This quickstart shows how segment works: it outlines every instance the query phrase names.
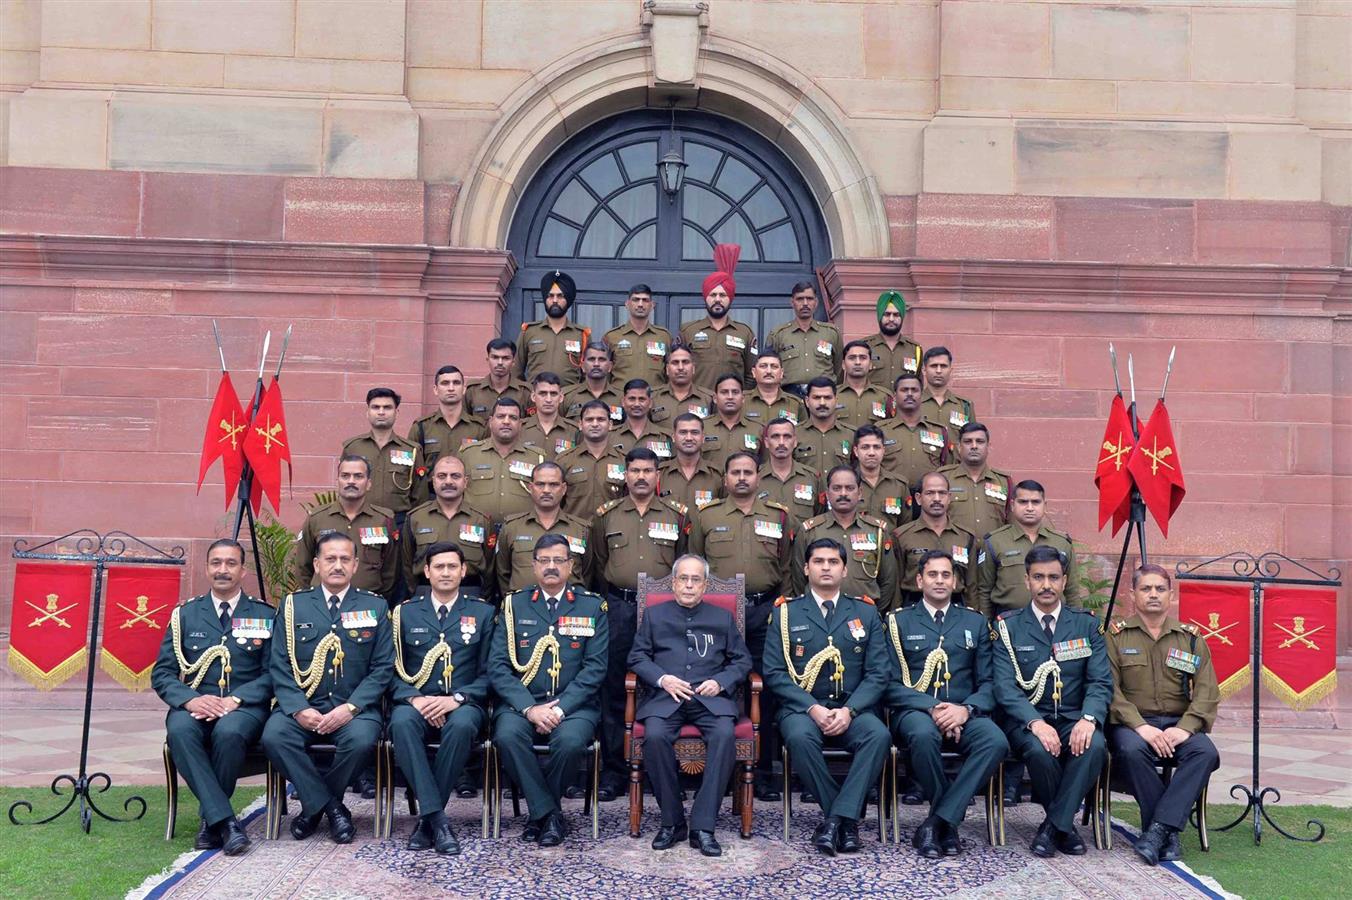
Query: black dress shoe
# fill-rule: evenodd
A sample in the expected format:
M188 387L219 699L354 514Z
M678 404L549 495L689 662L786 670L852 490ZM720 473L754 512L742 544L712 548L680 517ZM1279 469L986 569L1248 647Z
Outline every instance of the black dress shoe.
M329 824L330 837L336 844L346 844L351 842L355 835L355 828L348 810L341 804L333 803L326 812Z
M457 797L464 799L474 798L477 794L477 788L471 779L466 776L462 776L456 783L455 790Z
M1005 787L1003 795L1003 804L1005 808L1017 806L1021 801L1021 792L1019 784Z
M226 856L236 856L245 852L250 844L250 840L236 817L232 816L217 826L219 835L222 842L223 852Z
M1180 832L1171 828L1169 830L1169 836L1164 848L1159 858L1162 861L1176 861L1182 859Z
M924 798L919 785L913 784L907 787L901 798L902 804L912 806L924 804Z
M687 824L681 824L676 826L660 826L651 844L653 850L666 850L683 841L689 836Z
M836 856L839 838L840 820L835 818L826 818L814 831L812 837L813 846L820 852L831 857Z
M203 819L200 823L199 829L194 840L194 850L207 850L218 849L222 847L222 842L216 830Z
M431 830L427 821L420 818L416 826L410 836L406 845L406 849L419 852L431 849L432 845L432 837Z
M912 838L912 844L921 856L927 859L938 859L943 855L938 840L939 819L931 815L917 828Z
M1048 820L1044 820L1038 829L1031 843L1031 849L1034 855L1043 858L1050 858L1055 856L1056 850L1055 846L1057 834L1055 827Z
M520 840L524 842L538 842L546 818L542 818L537 820L528 821L523 830L520 836Z
M1062 832L1058 828L1055 839L1055 845L1057 850L1068 855L1083 855L1087 854L1087 848L1073 824L1068 832Z
M313 835L317 828L322 813L307 816L303 813L294 816L290 824L290 832L295 840L304 840Z
M837 850L842 853L857 853L863 848L859 837L858 824L854 819L842 819L837 836Z
M783 799L780 790L768 781L757 781L753 787L755 799L764 802L779 802Z
M1158 822L1153 822L1133 845L1135 851L1147 865L1154 866L1160 861L1169 836L1167 827Z
M582 787L578 785L570 785L564 789L564 797L568 799L582 799L584 796L584 791Z
M690 833L689 842L691 847L697 849L704 857L717 857L722 855L722 848L715 838L713 831L695 831Z
M598 786L596 799L600 802L613 802L617 797L621 791L616 789L614 785L606 784Z
M804 804L813 804L817 803L817 799L814 793L807 789L803 789L800 795L800 801Z
M962 850L962 843L956 826L940 820L939 825L939 848L944 856L959 856Z
M543 847L552 847L560 845L566 836L568 831L567 823L561 811L554 811L547 816L540 833L539 844Z
M374 799L375 795L375 783L373 778L364 773L359 778L354 789L364 799Z
M458 840L449 822L443 820L434 829L432 835L433 844L436 853L443 855L459 855L461 850Z

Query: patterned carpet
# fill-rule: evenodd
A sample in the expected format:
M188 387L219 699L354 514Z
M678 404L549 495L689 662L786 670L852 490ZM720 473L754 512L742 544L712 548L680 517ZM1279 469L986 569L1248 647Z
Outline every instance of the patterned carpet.
M685 845L659 854L647 846L658 823L651 803L645 810L644 838L627 836L627 808L621 801L602 806L601 839L593 841L578 802L565 805L574 829L562 847L548 850L517 841L522 821L504 819L501 841L480 838L478 801L453 800L449 812L464 851L457 858L403 850L413 819L400 816L392 841L371 841L373 803L348 798L360 835L357 842L340 848L319 835L307 841L259 841L263 819L255 815L247 828L257 842L246 855L231 859L212 851L180 860L180 871L143 886L142 896L184 898L326 898L443 897L497 900L544 897L568 900L609 896L630 900L812 897L816 900L856 898L939 897L1058 900L1062 898L1175 898L1213 896L1170 866L1151 869L1139 863L1122 833L1116 834L1112 851L1040 861L1026 850L1042 811L1026 803L1007 814L1008 847L986 846L981 810L975 806L963 831L966 853L955 859L928 861L918 858L907 842L900 847L878 844L876 831L861 830L866 845L860 854L832 859L817 855L807 843L817 812L796 809L793 841L781 842L778 806L757 808L753 838L741 840L726 806L719 834L725 855L707 860ZM903 808L903 842L921 817L919 808Z

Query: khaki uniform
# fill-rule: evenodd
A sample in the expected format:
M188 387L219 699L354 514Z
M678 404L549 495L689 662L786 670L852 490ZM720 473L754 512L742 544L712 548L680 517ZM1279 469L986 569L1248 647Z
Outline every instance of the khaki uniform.
M636 591L639 573L645 573L654 579L670 574L675 559L686 552L691 525L691 515L684 506L654 497L646 513L640 513L632 497L627 496L609 502L600 508L592 523L591 546L594 556L594 576L602 591L607 587L619 590Z
M606 332L603 338L613 352L614 361L612 379L621 386L629 380L638 378L647 381L654 389L665 382L665 357L671 346L671 333L664 328L650 324L642 334L635 331L631 323L627 321L621 325Z
M417 487L416 467L422 461L418 446L414 441L393 434L382 449L368 433L350 438L343 444L342 455L354 454L365 458L370 465L372 486L366 498L367 502L390 509L397 514L405 512L415 504L414 494Z
M529 323L523 323L517 341L517 354L514 368L518 378L527 382L537 374L547 371L557 374L565 386L579 383L582 379L581 365L584 351L590 337L590 330L570 321L557 333L549 326L547 318Z
M950 522L937 534L922 519L900 525L893 533L897 555L900 562L900 583L904 598L914 602L919 601L920 593L916 587L916 579L919 574L919 560L927 552L935 550L950 553L954 562L954 594L964 592L972 581L969 574L976 559L978 542L970 532Z
M690 536L689 551L706 559L713 574L721 578L732 578L744 573L746 594L783 593L786 570L791 556L794 523L790 511L777 503L755 500L749 512L743 512L731 498L715 501L701 510Z
M778 399L772 404L767 402L753 389L747 393L742 415L745 419L763 427L775 418L787 418L796 426L805 425L808 420L807 409L799 398L781 390Z
M533 416L524 421L519 441L521 446L539 453L547 460L554 461L562 453L575 447L579 440L577 423L561 417L557 418L553 428L546 432L536 417Z
M743 418L731 428L724 425L722 419L715 416L705 421L705 440L702 453L705 459L720 472L724 470L726 460L733 452L742 451L750 452L759 458L762 427Z
M338 500L316 508L308 515L299 533L293 562L296 581L304 587L316 582L313 560L318 537L332 530L347 535L355 544L357 567L351 583L354 588L389 597L396 582L398 559L396 542L398 537L394 523L394 512L386 508L365 501L355 517L349 521Z
M971 532L979 539L1009 521L1009 510L1013 492L1012 479L1001 471L987 467L978 479L973 480L961 464L955 464L938 469L949 479L951 499L949 514L950 520Z
M773 347L779 351L784 372L784 384L804 384L817 376L825 376L836 382L841 378L842 356L841 349L843 342L839 332L834 325L814 319L806 330L800 328L795 319L772 330L767 337L767 346Z
M564 478L567 485L563 506L565 512L584 521L591 521L600 506L625 492L625 465L624 454L608 444L601 457L593 456L583 443L556 457L556 461L564 470Z
M919 373L922 354L921 345L902 336L898 341L895 349L890 349L881 333L876 333L865 339L870 348L872 359L872 364L869 376L869 381L889 392L894 391L895 379L904 372Z
M498 531L495 550L494 579L500 596L523 589L535 583L532 554L538 540L547 534L558 534L567 538L574 563L573 580L580 582L589 581L591 557L588 553L589 525L584 521L561 511L551 528L545 526L536 511L507 518Z
M599 400L607 404L610 409L610 419L613 424L617 424L625 420L622 403L623 397L621 390L612 381L599 396L592 393L586 383L582 382L565 389L560 411L562 415L571 420L580 421L583 405L593 400Z
M749 387L754 383L751 374L758 350L755 333L744 323L727 318L728 325L721 330L714 329L711 318L707 316L682 326L680 333L684 343L690 346L695 366L694 383L712 392L717 378L725 373L742 374L744 386Z
M976 420L973 404L967 399L949 391L941 405L927 388L922 392L921 414L923 419L933 422L943 424L948 431L951 443L955 446L959 443L959 432L964 425Z
M716 499L723 492L723 473L701 458L691 477L687 478L680 466L679 460L674 458L662 464L659 470L660 496L665 499L679 503L690 509L700 510Z
M488 516L462 502L455 515L449 518L441 510L436 500L431 500L410 510L400 540L400 557L406 585L412 590L427 582L423 575L422 552L432 544L443 541L452 541L462 548L466 570L465 577L471 584L478 583L486 587L491 586L490 575L494 526Z
M806 590L807 581L804 571L807 547L818 538L831 538L841 544L846 551L846 574L841 587L842 593L867 598L885 613L897 600L897 563L893 553L889 526L884 520L858 513L849 528L843 528L829 512L803 522L794 540L793 559L790 565L791 594L799 594Z
M795 527L823 511L827 502L820 477L810 466L795 462L788 478L780 480L767 461L759 470L760 492L757 499L775 502L789 510L792 516Z
M1025 555L1036 545L1052 546L1066 556L1068 564L1063 602L1072 606L1079 606L1078 568L1070 535L1052 529L1045 520L1039 528L1036 542L1030 541L1019 524L1011 523L991 531L978 545L974 602L970 604L989 619L1008 610L1027 606L1033 601L1025 583Z
M652 396L652 406L649 413L649 420L655 423L664 424L670 423L677 416L686 412L692 412L703 419L713 414L714 408L712 392L698 386L692 386L691 393L683 399L677 398L669 387L654 388Z
M859 510L886 521L893 528L910 522L913 508L908 484L896 476L882 472L877 485L871 485L861 476L860 480L861 498Z
M946 430L941 426L922 419L914 429L895 417L881 425L884 435L884 456L881 467L884 471L894 475L909 485L914 485L928 472L937 470L947 464L949 456L949 444Z
M454 426L447 423L440 409L416 421L409 431L408 438L421 449L415 470L418 482L413 491L413 499L418 502L432 498L431 477L436 461L444 454L459 457L461 450L471 442L481 440L488 436L487 428L481 420L469 414L466 403L461 417Z
M837 421L830 429L823 431L812 424L807 424L797 429L798 445L794 452L794 461L810 467L820 479L832 468L838 465L849 464L851 459L851 449L854 433L851 429Z
M870 384L861 393L848 386L840 385L837 394L837 421L853 430L865 424L872 424L880 427L892 417L892 394L880 387Z
M486 376L480 379L473 379L467 383L464 403L472 415L486 422L491 416L493 405L502 397L510 397L521 404L523 418L531 413L533 406L530 396L532 389L529 383L510 377L507 387L501 391L495 390Z
M672 434L669 428L649 422L642 437L636 437L633 431L628 428L628 423L624 426L611 430L609 442L623 454L636 447L645 447L653 451L659 458L659 464L674 458L675 449Z
M497 451L491 441L486 440L467 446L460 456L465 466L467 478L464 502L488 516L496 526L510 516L531 510L532 500L526 488L531 479L535 466L544 460L543 454L517 444L505 457Z

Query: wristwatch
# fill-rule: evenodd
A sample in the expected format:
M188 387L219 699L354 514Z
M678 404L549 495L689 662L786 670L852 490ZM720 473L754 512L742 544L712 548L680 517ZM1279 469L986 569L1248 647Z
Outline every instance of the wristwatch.
M978 716L978 710L974 705L970 704L963 704L968 713L969 719L974 718Z
M1097 725L1097 720L1095 716L1088 713L1082 714L1082 720L1090 722L1092 724Z
M452 697L455 701L460 704L464 704L466 700L465 694L457 692L452 695Z
M354 716L359 713L359 709L356 705L349 702L345 704L347 707L350 713Z

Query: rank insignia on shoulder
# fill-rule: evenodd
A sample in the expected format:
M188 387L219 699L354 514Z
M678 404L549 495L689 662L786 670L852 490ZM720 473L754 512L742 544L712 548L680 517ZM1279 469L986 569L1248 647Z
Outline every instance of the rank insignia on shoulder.
M1119 634L1123 629L1125 625L1125 620L1119 620L1121 619L1115 621L1111 624L1109 629L1112 634Z
M780 595L775 601L774 606L779 607L787 603L789 598L786 596Z
M1019 612L1021 610L1018 608L1014 609L1010 609L1000 613L997 617L998 619L1003 620Z
M1182 628L1191 634L1196 635L1200 633L1200 632L1197 626L1189 623L1182 623Z
M867 604L871 606L876 606L875 601L871 598L865 595L861 595L858 599Z

